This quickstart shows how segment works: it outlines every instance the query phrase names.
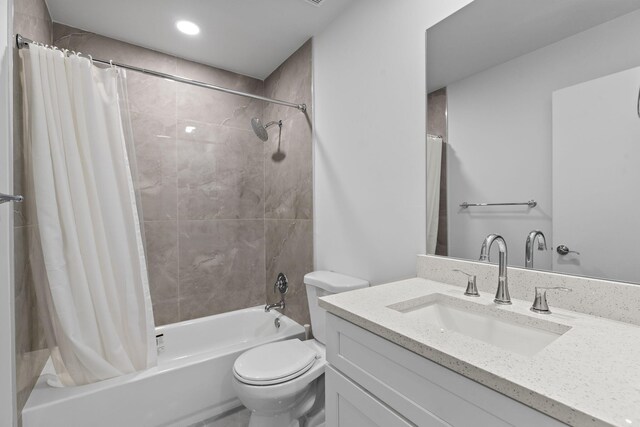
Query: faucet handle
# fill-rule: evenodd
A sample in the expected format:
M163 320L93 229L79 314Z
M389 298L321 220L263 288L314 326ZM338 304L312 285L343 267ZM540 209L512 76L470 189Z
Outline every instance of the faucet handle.
M566 255L571 253L575 254L579 256L580 254L580 252L571 250L565 245L559 245L556 250L558 254L562 255Z
M535 296L534 301L530 310L537 313L542 314L551 314L547 301L546 296L546 292L549 290L557 290L565 292L572 292L572 290L568 288L564 287L535 287Z
M464 294L468 296L479 297L480 295L477 289L476 282L476 275L473 275L459 269L453 269L452 271L461 273L467 276L468 277L468 281L466 290Z
M279 273L277 277L276 281L274 284L274 292L279 291L281 295L283 295L287 293L289 288L288 285L288 280L285 274L281 273Z

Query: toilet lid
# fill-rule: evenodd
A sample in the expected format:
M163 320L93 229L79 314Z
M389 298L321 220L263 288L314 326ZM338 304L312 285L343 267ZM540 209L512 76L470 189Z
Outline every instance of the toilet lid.
M301 375L310 369L317 357L317 353L298 339L293 339L285 341L272 343L254 348L242 354L234 363L234 375L240 382L256 385L270 385L285 382Z

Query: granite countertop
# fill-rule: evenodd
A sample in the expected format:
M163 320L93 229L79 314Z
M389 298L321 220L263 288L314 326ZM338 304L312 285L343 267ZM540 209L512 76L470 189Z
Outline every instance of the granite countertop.
M589 426L640 426L640 327L634 325L553 307L553 294L548 297L552 314L541 315L530 312L531 302L512 299L513 305L498 305L493 302L493 295L483 294L478 298L465 297L463 288L420 278L416 278L321 298L319 305L331 313L443 366L570 425ZM493 316L507 320L511 317L538 329L544 323L546 329L554 328L564 333L539 352L528 356L500 348L462 334L418 321L401 310L410 299L421 298L425 301L436 293L450 299L455 296L457 308L477 309L477 304L485 305Z

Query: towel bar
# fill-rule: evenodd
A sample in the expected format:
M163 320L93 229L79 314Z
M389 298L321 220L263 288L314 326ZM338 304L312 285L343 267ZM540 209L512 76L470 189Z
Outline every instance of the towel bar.
M536 207L538 203L534 200L530 200L527 202L521 202L499 203L472 203L464 202L458 206L462 208L475 207L498 206L513 206L526 205L531 208Z

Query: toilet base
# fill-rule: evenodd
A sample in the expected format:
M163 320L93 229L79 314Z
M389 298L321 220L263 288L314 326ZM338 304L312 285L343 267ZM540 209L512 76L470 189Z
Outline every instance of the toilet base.
M291 420L291 414L287 413L274 415L263 415L253 412L250 419L249 426L247 427L302 427L298 419Z
M325 381L324 374L317 379L316 384L315 401L312 408L308 411L304 417L305 421L301 426L308 427L323 427L325 422Z
M252 410L249 425L248 427L305 427L307 423L305 415L310 412L316 402L317 384L317 379L309 386L301 398L287 410L283 412Z

